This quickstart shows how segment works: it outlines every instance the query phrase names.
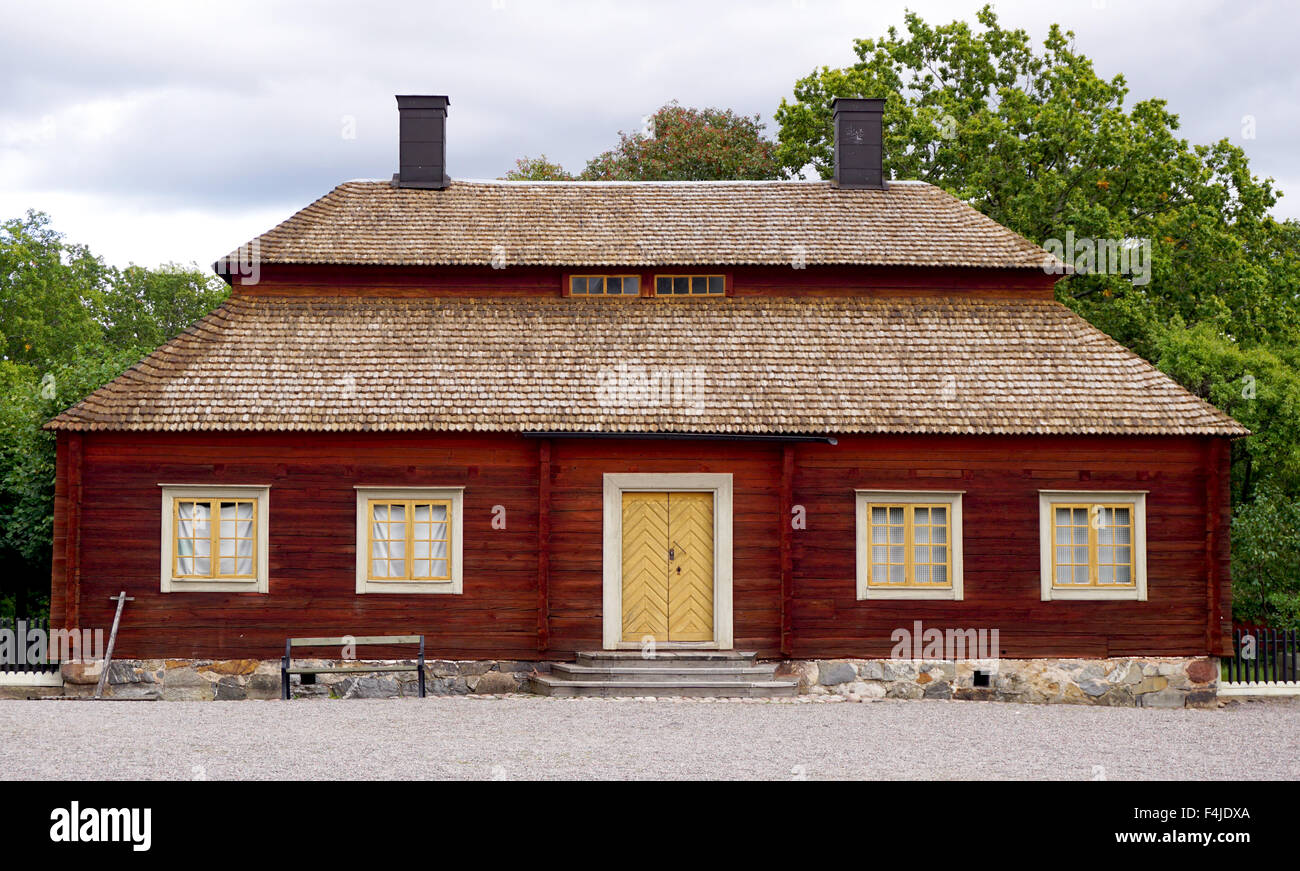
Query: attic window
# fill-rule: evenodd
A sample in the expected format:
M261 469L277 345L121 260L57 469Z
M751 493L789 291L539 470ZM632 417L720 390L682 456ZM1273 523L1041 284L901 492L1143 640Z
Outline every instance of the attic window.
M640 278L636 275L575 275L570 277L570 294L574 296L640 296Z
M726 291L725 275L657 275L655 279L655 296L724 296Z

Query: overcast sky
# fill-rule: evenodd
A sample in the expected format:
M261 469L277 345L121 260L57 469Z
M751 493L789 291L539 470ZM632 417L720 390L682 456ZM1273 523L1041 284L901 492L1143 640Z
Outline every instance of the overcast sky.
M349 178L388 178L396 167L396 93L449 94L448 163L453 178L495 178L509 170L518 156L544 153L574 171L617 141L617 131L640 129L642 117L673 98L685 105L729 107L767 120L797 80L820 66L853 63L852 39L882 35L910 6L932 23L973 18L982 2L875 2L871 0L773 0L769 2L542 2L538 0L465 0L441 3L325 2L6 2L0 46L0 218L17 217L30 207L51 213L56 228L117 264L210 263ZM1076 32L1078 45L1104 76L1125 73L1133 99L1162 96L1182 118L1182 134L1195 143L1227 138L1245 147L1255 169L1290 194L1275 210L1278 217L1300 217L1300 63L1300 18L1294 2L1060 0L1052 3L995 2L1003 27L1025 27L1039 42L1053 20ZM1243 139L1243 115L1255 118L1256 139Z

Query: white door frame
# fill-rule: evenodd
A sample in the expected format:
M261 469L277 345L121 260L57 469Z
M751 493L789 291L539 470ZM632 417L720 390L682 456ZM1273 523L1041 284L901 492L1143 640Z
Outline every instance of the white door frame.
M608 473L604 476L603 573L603 645L605 649L639 649L640 641L626 642L622 640L622 493L630 491L710 492L714 494L714 640L710 642L656 642L659 648L730 650L733 646L732 573L732 475L728 473Z

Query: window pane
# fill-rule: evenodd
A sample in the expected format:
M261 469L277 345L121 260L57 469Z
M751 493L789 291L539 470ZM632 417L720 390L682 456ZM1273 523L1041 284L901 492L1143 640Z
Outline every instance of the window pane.
M413 563L413 578L430 578L430 565L429 561L416 559Z
M936 543L946 543L947 539L947 526L937 526L932 529L933 541Z
M914 530L914 542L921 544L928 544L930 540L930 533L931 527L923 525L917 525Z
M925 524L929 523L930 509L923 507L918 507L914 509L914 522L920 524Z
M933 581L937 583L948 583L946 564L941 564L933 566L932 571Z
M902 544L905 540L905 527L901 526L890 526L890 539L893 544Z
M1074 577L1074 582L1077 584L1089 584L1088 568L1085 564L1081 566L1076 566L1073 571Z
M930 563L930 548L922 546L920 547L914 547L914 556L913 558L914 564L919 563Z
M930 583L930 565L917 565L915 568L915 583Z
M904 521L904 509L900 507L889 508L890 522L893 524L902 524Z
M431 550L432 556L437 557L447 557L447 541L435 541L432 543Z
M892 565L890 568L890 583L905 583L905 567L901 565Z
M905 547L890 547L890 563L901 565L905 562Z
M1071 570L1069 566L1058 565L1056 569L1056 583L1061 584L1066 584L1071 582Z
M872 527L872 544L883 544L888 543L890 532L887 526L876 525Z
M1071 522L1071 511L1067 508L1056 508L1056 524L1059 526L1068 526Z
M673 290L674 294L683 295L689 293L689 277L675 277L673 280Z
M233 575L235 572L235 560L232 558L223 558L218 560L218 573L222 575Z
M1116 577L1118 583L1127 584L1132 584L1132 573L1130 565L1121 565L1116 567Z
M709 286L709 293L716 295L725 295L725 276L710 276L708 280Z
M1130 525L1130 510L1126 507L1114 509L1112 523L1116 525Z
M1114 583L1115 571L1113 566L1105 565L1099 566L1099 583L1104 584L1110 584Z
M881 507L874 507L872 510L872 523L878 525L888 523L888 509Z
M449 577L448 564L446 560L433 560L431 564L431 570L430 577L437 578L445 578Z
M931 561L937 563L946 564L947 560L947 547L931 547L932 558Z
M889 561L889 548L885 546L872 546L872 563L878 565L886 565Z
M624 295L639 295L640 291L639 286L639 276L627 276L622 279L622 286Z
M194 574L206 576L211 574L211 559L204 557L194 559L195 570Z
M875 563L872 567L872 581L876 583L884 583L888 581L888 566L880 563Z
M242 557L237 561L236 568L236 574L243 576L249 576L253 575L252 558Z
M586 288L586 284L585 279L574 275L571 279L570 293L574 295L578 295L585 294Z
M386 577L386 561L381 559L372 559L371 576L374 577Z
M701 295L708 293L708 281L706 276L696 276L691 278L692 288L692 294Z
M670 294L672 289L672 279L668 277L658 276L656 279L655 291L657 295L663 295Z
M192 557L180 557L178 560L178 574L185 575L190 575L194 574L194 562Z

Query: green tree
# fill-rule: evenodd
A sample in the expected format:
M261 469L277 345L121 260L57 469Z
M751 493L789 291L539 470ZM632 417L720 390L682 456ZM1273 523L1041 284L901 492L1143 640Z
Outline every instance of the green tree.
M36 365L65 358L79 346L99 341L102 330L97 318L110 269L83 246L67 243L51 228L48 215L29 210L24 218L0 222L0 359Z
M775 143L762 137L763 126L758 115L742 116L729 109L680 107L675 101L662 106L652 115L648 126L651 132L620 132L618 146L591 159L580 177L589 180L630 180L653 181L758 179L777 178L780 172Z
M170 265L154 270L132 265L122 270L107 266L84 246L70 243L52 228L48 216L31 210L24 218L0 223L0 397L0 613L40 614L49 590L56 438L41 428L46 421L128 368L154 347L174 337L221 302L229 291L222 281L195 269Z
M104 341L112 348L154 348L178 334L219 305L229 293L229 287L215 275L171 263L152 270L134 264L112 274L108 290L102 296L98 315L105 330Z
M502 177L506 180L527 181L574 181L574 177L559 164L551 161L543 154L536 158L526 156L517 160L515 168Z

